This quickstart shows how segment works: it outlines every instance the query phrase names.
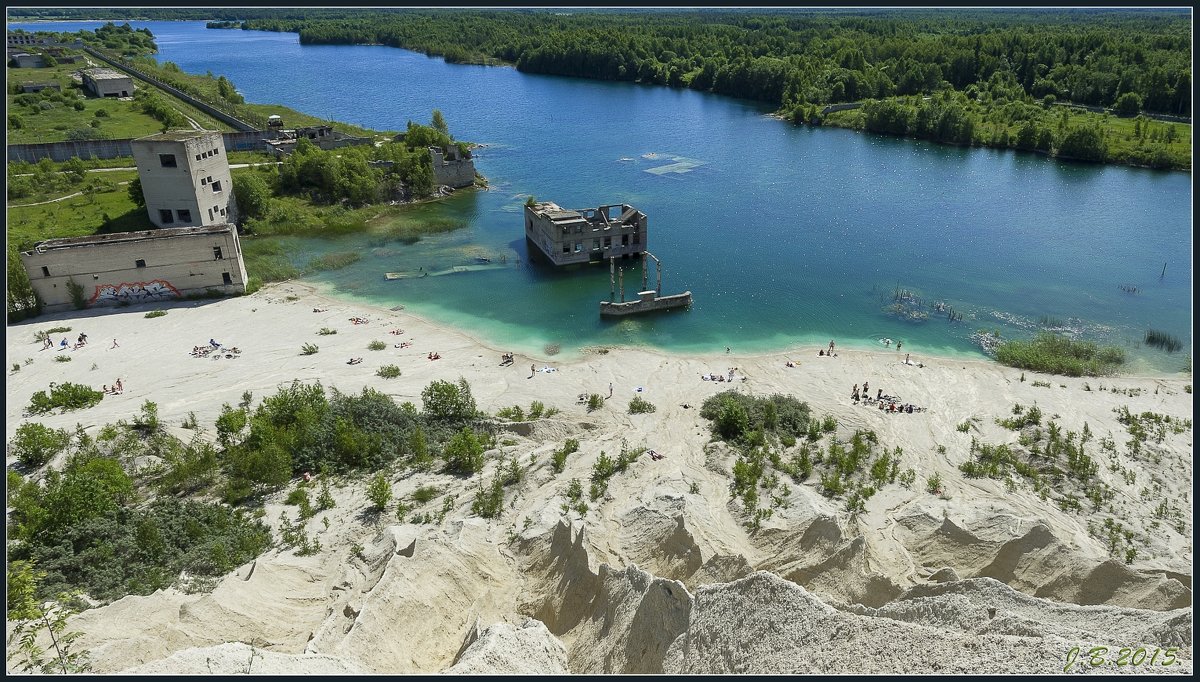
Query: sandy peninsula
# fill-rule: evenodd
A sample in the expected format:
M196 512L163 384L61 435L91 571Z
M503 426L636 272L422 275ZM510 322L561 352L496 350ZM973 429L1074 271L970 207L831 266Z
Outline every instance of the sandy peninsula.
M9 326L7 336L6 439L11 439L34 392L64 381L124 387L91 409L35 418L48 426L91 429L132 416L150 399L173 430L191 413L209 431L223 404L236 404L248 390L256 401L295 379L355 393L367 385L420 407L422 390L431 380L466 378L482 411L540 401L561 411L550 419L506 425L500 451L490 451L484 481L505 456L528 464L524 479L497 520L473 516L469 505L479 479L465 481L434 472L391 476L398 498L431 483L457 493L440 525L363 520L365 482L347 478L334 487L338 505L308 522L324 549L311 557L278 548L239 568L206 594L166 589L88 610L72 619L99 672L544 672L828 673L833 672L1060 672L1072 646L1176 647L1180 662L1167 672L1191 672L1191 432L1170 435L1145 458L1124 452L1129 435L1114 410L1192 418L1191 377L1066 378L1025 373L990 362L928 357L906 346L904 352L843 350L824 358L814 346L767 354L676 355L643 348L596 349L572 360L518 354L503 366L501 348L411 315L331 299L299 283L283 283L242 298L60 314ZM815 481L783 481L791 497L755 530L729 490L733 450L714 442L698 408L708 396L730 389L756 395L791 394L838 421L837 438L870 429L916 473L915 485L885 487L857 514L822 496ZM1089 430L1117 444L1113 457L1100 456L1100 477L1116 491L1111 508L1144 538L1136 559L1127 564L1088 529L1089 514L1060 509L1028 488L961 474L972 442L1015 443L1019 435L994 423L1018 405L1036 405L1068 431ZM568 480L587 480L599 452L619 452L623 442L663 455L639 458L585 517L561 509ZM898 415L851 401L851 389L864 384L925 410ZM51 339L89 337L82 348L42 350L34 334L59 325L72 329ZM1162 499L1187 508L1182 529L1151 522ZM567 438L578 438L580 450L557 475L548 455ZM625 406L637 395L657 406L652 414L629 415ZM590 413L579 394L610 394L612 398ZM268 500L266 520L284 510L282 492ZM939 495L927 492L925 481L936 473L944 482ZM379 367L398 364L401 377L380 379ZM222 350L195 357L212 340Z

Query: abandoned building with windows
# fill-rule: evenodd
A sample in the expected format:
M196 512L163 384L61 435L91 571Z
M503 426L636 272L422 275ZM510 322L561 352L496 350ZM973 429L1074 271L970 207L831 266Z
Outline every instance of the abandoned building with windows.
M20 256L35 292L48 312L88 307L163 301L198 295L229 295L245 293L247 277L236 228L228 223L201 227L183 227L46 240Z
M594 209L571 210L564 209L552 202L537 202L524 208L526 237L553 265L563 265L603 261L610 258L636 256L647 249L647 215L628 204L605 205Z
M93 97L104 97L117 98L132 97L135 89L132 77L124 73L108 68L93 68L82 70L83 89Z
M166 132L137 139L132 142L132 149L150 221L158 227L204 226L237 222L237 208L223 139L221 133L201 130Z

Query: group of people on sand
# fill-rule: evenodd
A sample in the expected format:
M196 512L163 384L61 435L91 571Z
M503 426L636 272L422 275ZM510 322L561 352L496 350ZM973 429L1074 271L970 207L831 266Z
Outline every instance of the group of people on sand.
M514 354L510 352L508 353L502 353L501 360L501 366L509 365L514 363Z
M123 394L123 384L120 378L117 378L111 389L107 384L102 387L105 394L114 395L118 395Z
M657 461L664 459L666 455L663 455L652 449L646 451L650 456L652 460Z
M427 354L427 360L437 360L442 358L439 353L435 351L431 351L431 352Z
M80 333L75 343L71 344L69 340L64 337L58 345L58 348L64 350L68 349L76 350L86 345L88 337L85 333ZM51 338L48 336L43 339L42 350L53 349L55 345Z
M725 375L713 373L705 374L701 374L701 378L703 381L726 382L733 382L737 367L731 367Z
M389 334L394 335L402 335L406 332L402 329L397 328L389 331Z
M369 320L363 317L352 317L348 319L352 324L357 325L368 324Z
M834 352L835 346L834 340L830 340L827 350L823 348L818 350L818 356L823 357L837 357L836 353Z
M906 413L923 412L925 408L917 407L911 404L902 404L892 401L881 401L878 402L878 410L894 413Z

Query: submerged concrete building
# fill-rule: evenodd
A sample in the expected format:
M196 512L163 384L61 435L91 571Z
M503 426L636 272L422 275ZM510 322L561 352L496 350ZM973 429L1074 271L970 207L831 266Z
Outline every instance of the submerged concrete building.
M598 262L614 257L626 257L640 254L648 248L647 215L628 204L605 205L594 209L571 210L563 208L552 202L539 202L524 208L526 237L553 265L565 265L577 263Z
M132 97L135 89L132 77L124 73L108 68L93 68L82 70L83 89L94 97Z
M238 217L227 156L222 135L214 131L193 130L161 133L133 140L131 145L150 221L159 227L204 226L237 222Z
M32 250L20 255L33 288L48 312L75 308L77 295L85 307L170 300L192 295L245 293L247 277L236 229L233 225L222 224L202 227L173 228L47 240L36 244Z

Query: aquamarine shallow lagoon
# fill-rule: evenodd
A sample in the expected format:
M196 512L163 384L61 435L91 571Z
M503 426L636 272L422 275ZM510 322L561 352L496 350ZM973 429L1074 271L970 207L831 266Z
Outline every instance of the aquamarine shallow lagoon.
M1003 336L1030 337L1043 317L1062 320L1088 338L1126 347L1132 373L1174 373L1184 366L1183 352L1171 355L1140 343L1147 328L1161 329L1191 345L1191 176L1187 173L1068 163L1026 153L952 147L835 129L798 127L772 119L769 106L690 91L524 74L511 68L455 65L404 50L371 46L300 46L296 34L205 29L202 22L131 22L151 29L160 44L160 61L173 61L185 70L227 75L249 101L279 103L313 114L379 129L402 129L408 119L428 122L431 109L440 107L457 137L488 145L476 152L477 169L491 181L488 191L465 191L412 212L464 220L466 228L405 244L370 233L331 240L290 239L297 263L328 252L359 251L363 258L346 268L311 278L336 296L413 311L507 349L540 352L550 343L568 352L599 344L649 345L672 351L767 351L806 343L881 348L880 338L903 340L905 352L982 358L969 336L978 329L998 330ZM555 272L529 262L520 209L529 194L573 208L626 201L649 215L650 249L665 263L664 293L692 290L696 303L690 310L614 322L599 320L596 304L610 292L607 267ZM965 318L953 323L934 311L926 322L906 321L886 312L897 286L914 292L926 302L942 301ZM384 272L439 271L471 263L476 256L490 257L500 268L387 282ZM96 27L99 21L8 25L63 30ZM641 287L640 267L625 272L627 297ZM683 159L687 173L649 172Z

